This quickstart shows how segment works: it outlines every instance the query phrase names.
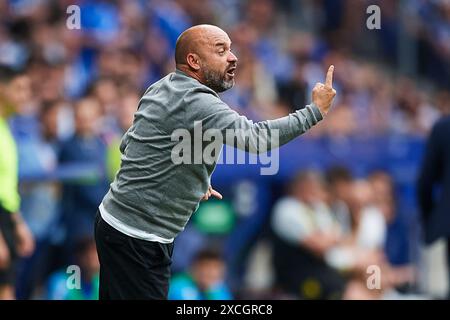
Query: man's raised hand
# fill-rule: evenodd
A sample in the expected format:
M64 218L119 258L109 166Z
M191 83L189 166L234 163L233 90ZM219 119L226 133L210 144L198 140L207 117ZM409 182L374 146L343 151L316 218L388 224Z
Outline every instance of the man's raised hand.
M328 70L325 81L325 84L320 83L316 83L315 87L313 88L312 95L312 101L320 110L323 116L327 114L331 106L333 100L337 92L333 89L332 84L333 77L334 67L335 66L331 65Z

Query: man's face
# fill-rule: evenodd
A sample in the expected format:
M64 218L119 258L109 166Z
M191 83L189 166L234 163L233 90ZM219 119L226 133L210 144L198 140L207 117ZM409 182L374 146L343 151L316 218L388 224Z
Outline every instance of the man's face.
M222 92L231 88L232 88L235 82L234 77L238 59L231 50L231 41L225 32L218 32L213 34L208 35L208 37L204 39L204 46L200 52L201 60L201 70L205 85L217 92Z

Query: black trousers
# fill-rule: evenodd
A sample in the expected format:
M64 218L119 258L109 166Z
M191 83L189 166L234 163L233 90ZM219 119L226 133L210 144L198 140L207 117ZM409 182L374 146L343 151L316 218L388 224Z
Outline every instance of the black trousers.
M142 240L130 237L118 231L112 227L102 219L98 211L95 221L95 237L98 256L100 264L100 278L99 299L102 300L142 299L161 300L167 299L170 276L170 268L172 261L173 243L167 244Z

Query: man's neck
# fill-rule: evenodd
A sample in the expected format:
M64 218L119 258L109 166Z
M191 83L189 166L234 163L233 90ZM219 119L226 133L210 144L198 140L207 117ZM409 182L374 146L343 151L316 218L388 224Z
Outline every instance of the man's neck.
M177 64L176 69L180 71L186 75L190 77L195 79L201 83L204 84L202 81L200 76L196 73L186 67L187 66L182 65L178 65Z

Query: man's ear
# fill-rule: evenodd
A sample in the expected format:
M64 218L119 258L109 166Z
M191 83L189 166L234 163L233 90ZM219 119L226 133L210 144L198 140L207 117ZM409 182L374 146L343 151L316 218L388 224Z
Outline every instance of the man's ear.
M194 53L189 53L187 56L187 63L189 66L191 68L196 71L198 71L200 68L200 59L198 55Z

